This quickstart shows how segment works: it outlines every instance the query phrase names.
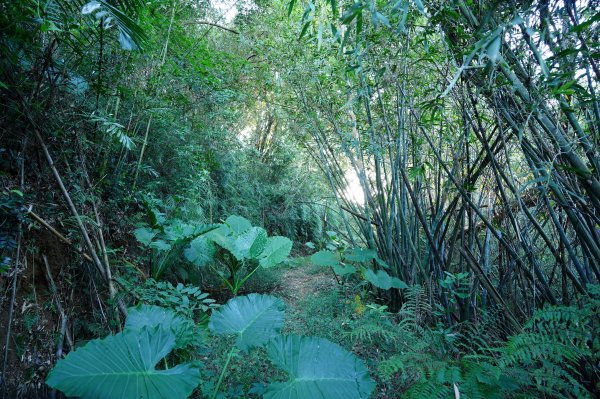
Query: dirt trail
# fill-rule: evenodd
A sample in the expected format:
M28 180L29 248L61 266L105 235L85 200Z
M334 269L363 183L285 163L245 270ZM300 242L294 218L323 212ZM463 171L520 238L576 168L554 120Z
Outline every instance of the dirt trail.
M315 295L319 292L334 288L337 284L335 279L330 271L326 269L317 272L310 263L306 263L299 266L288 268L281 276L281 281L276 294L283 299L287 303L289 307L296 311L304 299Z

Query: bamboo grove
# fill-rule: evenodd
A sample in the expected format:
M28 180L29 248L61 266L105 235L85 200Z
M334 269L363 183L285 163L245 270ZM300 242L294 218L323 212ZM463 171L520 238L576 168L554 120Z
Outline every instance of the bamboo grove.
M599 0L28 0L0 2L0 290L0 331L4 347L0 394L128 398L143 385L146 397L277 398L323 399L374 398L564 398L595 397L600 386L600 207ZM117 394L118 378L128 379ZM113 362L126 366L117 374Z
M445 278L445 273L471 272L466 297L458 298L456 310L447 312L448 323L475 318L479 307L498 306L508 320L522 320L543 304L569 304L600 278L598 219L599 215L598 132L600 117L596 94L598 78L596 32L591 28L596 17L593 2L516 2L477 4L462 1L414 3L401 1L379 11L373 2L348 4L337 28L331 24L331 41L315 53L340 54L343 61L335 73L343 77L333 83L317 76L306 83L301 70L290 78L312 139L310 144L344 212L348 238L378 250L397 276L407 282L429 285L444 305L449 303L451 291L434 283ZM314 46L321 46L324 10L306 7L304 32L314 31ZM364 208L351 201L344 191L348 184L348 166L357 174L364 196ZM330 2L317 5L334 15ZM394 296L389 298L397 307L403 298ZM413 7L421 13L407 13Z

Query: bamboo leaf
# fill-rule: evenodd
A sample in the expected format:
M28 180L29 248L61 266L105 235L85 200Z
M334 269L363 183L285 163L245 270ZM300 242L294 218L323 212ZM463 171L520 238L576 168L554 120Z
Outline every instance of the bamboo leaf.
M485 52L486 50L486 56L494 63L498 61L500 57L501 39L501 35L499 34L493 38L487 46Z

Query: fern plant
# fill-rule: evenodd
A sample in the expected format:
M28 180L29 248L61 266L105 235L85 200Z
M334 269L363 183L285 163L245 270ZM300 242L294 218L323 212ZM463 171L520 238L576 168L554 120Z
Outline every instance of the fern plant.
M600 290L598 286L588 286L590 293L581 307L569 306L555 306L536 311L532 318L525 324L522 332L510 338L500 352L499 366L505 368L519 366L529 370L525 386L553 397L561 398L582 397L592 397L592 393L598 391L600 378L600 338Z
M600 324L598 292L597 287L590 287L591 295L581 307L566 306L550 307L537 311L524 325L522 331L512 337L505 343L493 345L487 342L484 330L466 325L458 326L451 329L432 329L425 327L417 321L417 296L413 290L410 299L401 310L398 328L402 337L397 353L380 363L379 372L384 380L398 374L409 388L403 397L412 398L445 398L460 395L471 398L545 397L552 398L591 398L598 389L600 352L599 328ZM467 332L462 334L461 328Z
M363 308L365 309L362 314L357 314L356 318L348 322L349 331L345 334L352 342L360 342L375 346L379 348L389 346L394 346L395 342L399 339L397 326L392 321L392 314L386 311L386 306L379 306L368 304Z

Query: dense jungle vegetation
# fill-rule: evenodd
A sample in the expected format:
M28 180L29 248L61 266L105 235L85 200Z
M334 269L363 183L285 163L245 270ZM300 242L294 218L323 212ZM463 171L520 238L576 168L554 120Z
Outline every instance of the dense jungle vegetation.
M2 398L246 398L287 399L430 398L592 398L600 396L600 101L600 1L584 0L0 0L0 294L1 390Z

